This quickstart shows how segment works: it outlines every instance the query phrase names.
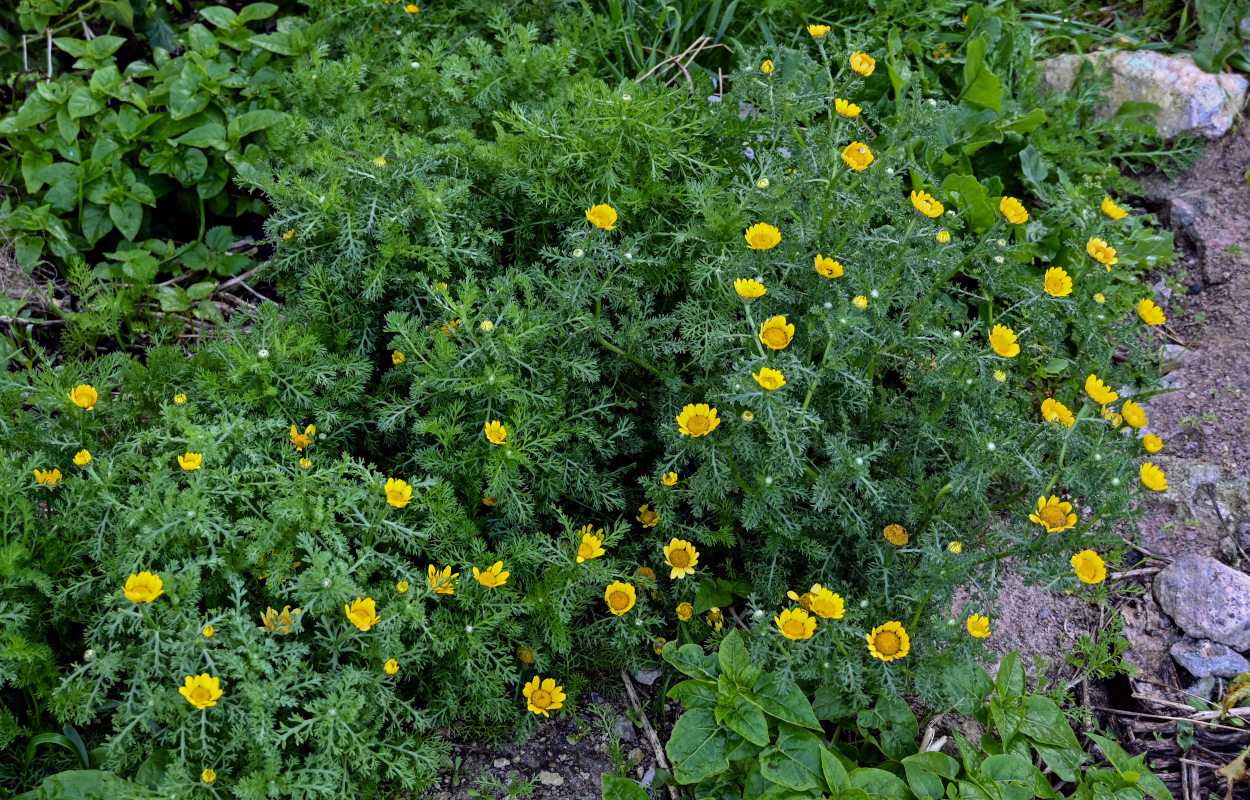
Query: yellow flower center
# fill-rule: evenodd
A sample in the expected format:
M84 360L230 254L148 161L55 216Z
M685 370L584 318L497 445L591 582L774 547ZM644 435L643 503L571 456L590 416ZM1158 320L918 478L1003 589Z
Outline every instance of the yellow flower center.
M779 349L787 345L787 336L784 330L776 327L766 328L763 334L764 341L771 347Z
M1046 507L1039 511L1038 515L1048 527L1053 528L1062 527L1066 524L1067 516L1063 510L1058 506L1051 505Z
M690 418L687 423L687 427L693 434L698 435L706 434L711 426L709 420L706 416L700 415L695 415Z
M614 610L623 610L629 607L630 603L630 599L629 595L622 591L618 590L611 593L608 600L610 607Z
M790 637L800 637L804 636L806 632L805 625L795 617L791 617L784 622L782 626L783 632Z
M587 559L593 557L593 546L587 542L582 542L579 546L578 551L578 555L580 558Z
M211 691L206 687L202 685L198 685L191 690L191 699L196 703L208 703L211 699Z
M892 656L898 653L901 648L901 639L894 631L882 631L877 634L874 640L875 649L883 656Z
M689 551L684 548L674 549L668 556L669 563L674 567L679 568L685 568L689 566L691 560Z
M538 689L533 692L530 699L531 704L538 708L545 709L550 707L551 703L551 697L550 693L542 689Z

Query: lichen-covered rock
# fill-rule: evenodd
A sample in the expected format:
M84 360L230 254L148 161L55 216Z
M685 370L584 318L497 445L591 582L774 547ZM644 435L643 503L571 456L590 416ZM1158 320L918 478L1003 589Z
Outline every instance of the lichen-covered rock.
M1192 554L1180 554L1175 561L1156 576L1153 591L1160 606L1186 634L1196 639L1206 639L1226 645L1237 651L1250 650L1250 576L1209 557Z
M1096 69L1109 70L1113 78L1113 86L1097 112L1100 117L1110 117L1127 101L1154 103L1159 107L1153 116L1158 133L1167 138L1186 131L1208 137L1218 137L1229 129L1246 100L1249 82L1245 76L1230 74L1214 75L1201 70L1187 56L1167 56L1151 51L1118 51L1109 53L1067 54L1048 59L1043 65L1042 88L1049 91L1070 91L1084 61L1092 63Z
M1211 676L1226 677L1235 677L1243 672L1250 672L1250 663L1242 656L1225 645L1205 640L1194 640L1186 638L1173 643L1170 651L1174 660L1194 676L1200 678Z

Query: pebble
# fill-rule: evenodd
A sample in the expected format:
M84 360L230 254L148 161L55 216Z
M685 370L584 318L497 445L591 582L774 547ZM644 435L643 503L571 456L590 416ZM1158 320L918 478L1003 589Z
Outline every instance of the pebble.
M1212 676L1233 678L1243 672L1250 672L1250 663L1242 656L1225 645L1209 641L1184 638L1174 643L1170 650L1173 659L1196 678L1204 678Z
M637 737L633 723L621 715L618 719L611 730L618 735L623 742L632 742L636 741Z
M497 769L507 768L511 763L509 759L505 757L495 758L493 762L493 766Z
M564 778L557 773L550 772L545 770L539 772L538 776L540 784L547 786L561 786L564 782Z

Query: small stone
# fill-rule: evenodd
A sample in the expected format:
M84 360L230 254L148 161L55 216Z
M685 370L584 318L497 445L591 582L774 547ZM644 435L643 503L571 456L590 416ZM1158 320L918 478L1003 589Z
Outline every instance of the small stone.
M1042 89L1049 91L1066 92L1072 90L1085 60L1098 70L1112 73L1113 84L1095 113L1101 118L1108 119L1126 102L1149 102L1159 107L1153 114L1155 127L1161 136L1169 138L1185 131L1212 138L1217 137L1228 131L1246 99L1249 83L1245 76L1230 73L1215 75L1204 72L1187 56L1170 56L1152 51L1139 50L1107 53L1067 54L1048 59L1043 64Z
M648 668L632 672L632 675L635 680L648 686L653 685L659 678L662 674L661 670L653 668Z
M612 729L612 731L618 735L622 741L629 742L634 742L637 737L635 730L635 726L626 718L622 716L618 718Z
M547 786L561 786L564 782L564 778L559 774L543 770L539 772L538 776L540 784Z
M637 764L641 763L644 757L644 751L640 748L634 748L627 754L627 762L631 764Z
M511 762L508 758L504 757L500 757L493 760L493 764L494 768L499 769L505 768L509 766Z
M1197 678L1204 678L1212 676L1234 678L1242 672L1250 672L1250 663L1242 656L1224 645L1205 640L1196 641L1185 637L1172 645L1170 652L1175 661Z
M1208 676L1199 680L1194 684L1185 690L1187 693L1203 700L1210 701L1215 687L1215 677Z
M1250 576L1209 557L1186 553L1178 556L1175 561L1156 576L1153 592L1160 606L1186 634L1196 639L1206 639L1225 645L1239 652L1250 649Z
M655 764L651 764L646 771L640 781L640 784L644 787L648 787L653 783L656 773L656 768Z

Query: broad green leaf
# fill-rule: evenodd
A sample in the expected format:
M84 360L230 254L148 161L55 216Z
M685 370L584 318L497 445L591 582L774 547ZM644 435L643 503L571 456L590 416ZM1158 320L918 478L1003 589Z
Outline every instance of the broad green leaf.
M726 700L722 699L717 708L718 714L723 720L725 725L751 743L763 747L769 745L768 724L767 719L760 709L746 700L741 694L735 694Z
M722 641L718 652L718 656L721 672L731 680L737 682L739 675L751 666L750 657L739 632L735 629L730 632Z
M695 783L707 777L722 772L728 768L727 754L728 746L726 734L716 722L713 712L706 710L697 709L686 711L678 720L665 748L667 754L674 767L674 777L679 783L686 784Z
M965 48L966 58L963 69L963 90L958 98L972 104L1000 112L1003 92L1000 81L985 62L985 57L988 44L984 38L978 37L968 41Z
M860 712L857 718L857 725L865 735L872 736L872 731L876 732L876 738L883 752L889 757L896 760L916 751L915 740L919 733L919 726L911 709L901 697L892 692L885 692L879 696L874 708Z
M299 55L308 48L291 34L280 33L262 34L250 37L249 42L261 48L285 56L292 56Z
M901 800L906 800L912 796L904 780L893 774L877 768L861 768L852 771L849 775L849 783L851 787L862 789L875 798L897 798Z
M129 240L133 241L138 234L143 218L143 212L142 207L138 201L132 198L127 198L121 203L110 203L108 207L109 217L123 235Z
M30 274L40 262L45 243L44 237L25 234L16 237L14 241L15 251L15 257L19 266L25 273Z
M906 766L912 766L935 774L948 779L954 779L958 774L960 767L957 761L944 753L935 751L927 751L913 754L902 759L902 763Z
M181 77L171 83L169 89L169 106L172 120L177 120L189 117L207 107L209 100L209 93L201 91L199 82L191 78Z
M1035 742L1061 747L1080 752L1080 745L1067 719L1057 705L1047 697L1036 695L1030 695L1024 700L1025 715L1018 731Z
M718 675L717 660L714 656L705 653L699 645L693 644L687 644L678 648L670 644L663 649L663 656L670 664L681 672L691 677L715 683Z
M1075 781L1079 770L1086 760L1085 754L1079 749L1070 749L1038 744L1034 748L1044 763L1062 780L1069 782Z
M847 770L837 756L826 748L821 747L821 768L825 787L830 793L849 786L849 778Z
M1013 755L1005 755L988 756L981 765L980 773L998 783L1012 782L1020 784L1029 789L1029 794L1037 797L1050 798L1055 797L1055 792L1040 771L1029 760Z
M812 733L796 726L782 723L779 728L778 741L764 750L760 756L761 769L765 777L771 781L795 790L806 790L820 787L824 777L822 766L823 743Z
M213 281L202 281L189 286L186 291L189 298L193 300L199 300L208 299L212 294L218 284Z
M1028 186L1036 192L1046 188L1046 180L1049 173L1049 168L1038 149L1031 144L1019 153L1021 165L1021 170Z
M715 684L706 681L690 679L679 683L670 688L666 696L679 701L685 709L703 708L708 709L715 708L718 696Z
M53 164L53 154L44 150L26 150L22 153L21 164L21 169L27 192L33 194L39 192L45 183L51 182L52 176L46 175L46 169Z
M951 173L942 182L942 191L954 199L954 203L958 208L966 210L970 222L976 231L982 231L993 225L997 218L996 206L989 200L989 192L972 176Z
M191 300L185 290L178 286L156 286L155 290L157 298L160 302L161 310L165 312L185 312L191 308Z
M257 131L271 127L283 119L283 113L275 110L263 109L244 113L230 121L228 129L229 140L233 143L237 143L239 139Z
M1201 33L1195 43L1194 63L1208 73L1220 73L1230 56L1240 50L1242 45L1239 30L1240 20L1248 15L1244 0L1195 0L1196 17Z
M820 724L805 694L794 683L784 688L779 684L775 673L765 673L756 683L752 691L743 694L749 701L760 707L763 712L781 721L813 729L820 729Z
M200 10L200 15L208 21L218 28L227 27L237 18L237 14L232 9L222 6L212 6Z
M270 17L277 12L279 8L276 4L264 2L248 4L240 10L238 18L239 23L244 23L266 19Z
M106 106L104 101L94 96L87 87L81 86L72 92L68 101L67 108L72 119L77 119L95 114Z
M643 787L633 781L623 778L616 777L608 774L603 774L601 784L602 796L603 800L650 800L648 793Z
M95 71L91 77L90 84L94 93L112 96L116 94L122 83L122 76L115 65L109 65Z
M100 0L99 5L100 11L103 17L120 25L129 30L134 30L134 8L131 0Z
M904 769L907 783L918 798L942 798L945 793L945 785L940 777L928 771L912 765L904 763Z
M230 226L224 225L219 225L209 229L205 235L204 240L205 245L212 250L223 252L229 249L235 240L233 232Z
M117 776L113 773L95 770L74 770L55 774L47 778L39 787L35 796L38 800L112 800L119 797L141 797L149 794L140 786Z
M1023 697L1026 689L1025 674L1018 652L1012 652L1003 658L995 679L995 686L1001 699L1006 700Z
M104 236L113 230L114 225L105 206L89 203L84 206L81 218L82 233L90 245L94 245Z
M198 319L209 321L219 325L224 324L224 317L217 305L207 300L202 300L192 310L192 315Z
M180 144L188 147L203 148L211 147L224 151L227 147L225 126L219 123L212 122L198 126L171 140L170 144Z

